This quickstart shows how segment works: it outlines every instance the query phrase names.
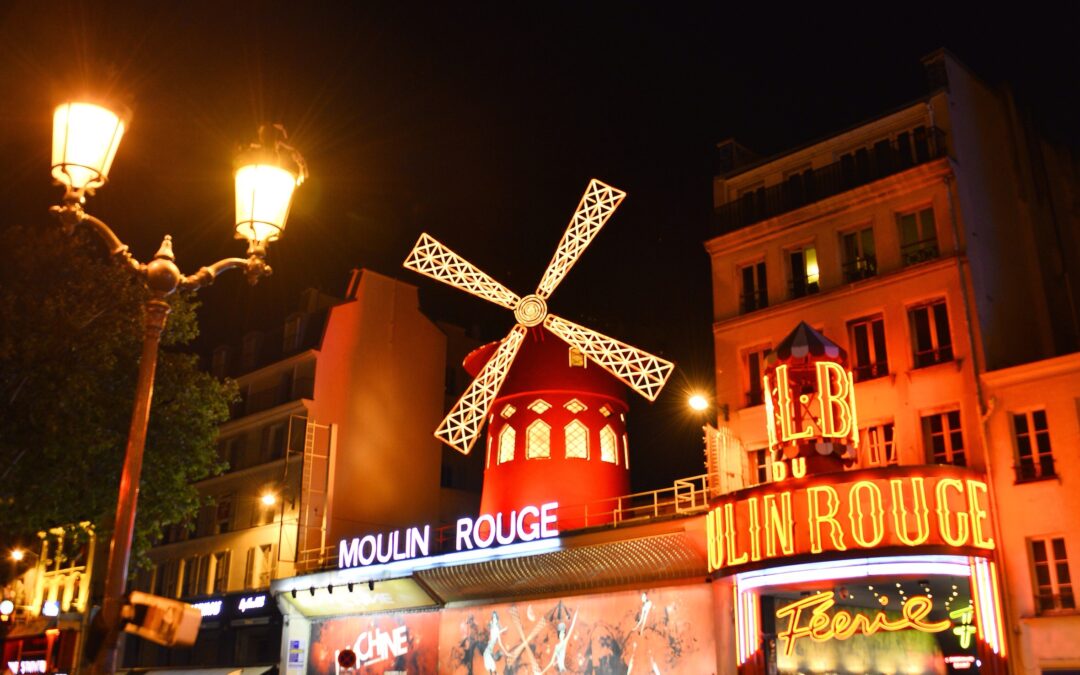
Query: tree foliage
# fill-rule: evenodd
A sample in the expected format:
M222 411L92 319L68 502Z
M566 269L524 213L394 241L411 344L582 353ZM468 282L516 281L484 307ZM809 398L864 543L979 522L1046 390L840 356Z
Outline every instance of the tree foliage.
M109 535L115 515L118 485L132 409L142 337L142 304L147 294L136 278L109 257L92 234L80 231L68 236L57 226L0 228L0 532L30 532L85 520L93 522L101 539ZM223 468L216 451L217 427L228 418L228 403L235 398L235 385L221 383L199 369L196 356L177 350L197 335L194 297L175 293L160 351L139 494L133 557L137 560L168 524L191 523L201 504L192 482L219 473Z

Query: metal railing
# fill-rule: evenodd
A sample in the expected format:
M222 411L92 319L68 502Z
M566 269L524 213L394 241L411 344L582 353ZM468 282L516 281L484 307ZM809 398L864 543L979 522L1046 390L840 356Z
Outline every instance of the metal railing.
M840 160L824 167L805 171L791 176L781 184L745 193L736 199L720 206L715 210L713 224L720 235L841 193L930 161L946 156L947 150L943 131L934 127L921 126L897 135L895 140L884 139L841 156Z
M874 256L863 256L843 263L842 268L843 278L845 283L850 283L875 276L877 272L876 259Z

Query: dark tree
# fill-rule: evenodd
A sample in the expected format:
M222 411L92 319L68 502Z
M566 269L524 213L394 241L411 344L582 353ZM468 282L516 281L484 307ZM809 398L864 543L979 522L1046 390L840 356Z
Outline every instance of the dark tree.
M100 242L89 233L64 234L59 226L0 227L0 534L27 533L86 520L93 522L100 540L107 541L115 513L119 476L132 409L142 336L142 303L146 293L138 281L105 253ZM215 444L218 425L228 418L228 404L235 396L235 384L222 384L199 369L197 356L176 350L197 336L195 299L177 294L162 338L139 495L133 559L137 561L167 525L191 522L199 507L199 496L190 483L222 471Z

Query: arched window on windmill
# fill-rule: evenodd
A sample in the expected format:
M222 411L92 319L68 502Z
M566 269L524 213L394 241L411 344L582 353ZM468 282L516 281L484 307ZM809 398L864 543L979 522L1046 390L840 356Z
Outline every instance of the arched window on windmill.
M515 452L516 432L513 427L506 425L499 434L498 449L498 460L499 464L505 463L513 460Z
M580 420L573 420L564 427L565 437L565 454L566 458L576 458L589 459L588 436L588 429Z
M526 459L545 459L550 458L550 425L539 419L533 422L527 427L526 446Z
M618 464L618 439L616 434L610 425L605 425L600 432L600 444L601 460L609 463Z

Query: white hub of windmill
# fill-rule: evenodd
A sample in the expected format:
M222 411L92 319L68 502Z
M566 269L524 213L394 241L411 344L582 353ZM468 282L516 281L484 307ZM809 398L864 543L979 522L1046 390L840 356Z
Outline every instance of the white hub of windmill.
M625 196L623 192L594 179L589 184L534 294L520 297L427 234L422 234L404 263L405 267L470 293L513 311L517 322L492 356L437 429L435 435L448 445L465 454L469 452L479 435L491 406L523 341L527 328L541 325L649 400L655 400L674 368L670 362L548 312L546 301Z

